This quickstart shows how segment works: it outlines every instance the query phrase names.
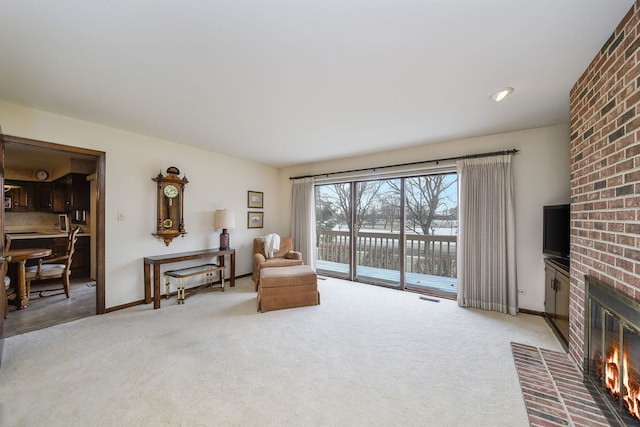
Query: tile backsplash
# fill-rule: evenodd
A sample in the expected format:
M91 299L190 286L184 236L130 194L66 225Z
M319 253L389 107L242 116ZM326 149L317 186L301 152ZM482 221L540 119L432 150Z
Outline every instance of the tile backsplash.
M13 231L18 230L26 230L30 229L46 231L53 231L58 229L58 214L54 213L40 212L5 212L5 230Z

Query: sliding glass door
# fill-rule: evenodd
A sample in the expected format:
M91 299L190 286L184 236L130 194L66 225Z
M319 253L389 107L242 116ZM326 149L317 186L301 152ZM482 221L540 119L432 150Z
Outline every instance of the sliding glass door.
M457 213L457 174L451 173L382 179L374 179L316 185L317 246L317 267L319 273L342 278L393 287L407 288L455 297L457 289L456 271Z
M405 244L405 287L412 289L426 291L447 296L455 296L457 292L456 267L457 235L458 226L457 215L457 173L411 177L405 179L405 227L406 231Z
M401 284L401 261L402 257L401 230L402 223L401 206L402 202L401 193L402 179L393 179L389 180L376 180L355 182L355 254L356 280L371 283L381 284L398 288Z
M338 184L319 185L315 187L316 209L316 252L317 256L316 265L318 272L350 280L352 279L351 264L351 183L336 183Z

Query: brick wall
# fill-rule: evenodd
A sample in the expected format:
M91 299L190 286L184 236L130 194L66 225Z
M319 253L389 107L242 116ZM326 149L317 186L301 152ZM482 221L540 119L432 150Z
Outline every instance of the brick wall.
M640 24L640 0L638 0L621 22L572 89L570 95L571 128L570 160L571 166L571 281L570 320L570 354L575 361L582 365L584 333L584 275L592 275L640 301L640 142Z

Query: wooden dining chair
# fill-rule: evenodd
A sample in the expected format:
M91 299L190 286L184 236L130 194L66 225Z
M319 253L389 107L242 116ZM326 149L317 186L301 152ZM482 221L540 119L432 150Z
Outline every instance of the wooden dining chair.
M75 227L69 232L68 237L67 252L63 255L39 260L38 265L27 267L25 271L26 291L28 296L31 290L31 281L44 280L61 278L65 295L68 299L70 294L69 285L69 281L71 270L72 259L75 249L79 227Z

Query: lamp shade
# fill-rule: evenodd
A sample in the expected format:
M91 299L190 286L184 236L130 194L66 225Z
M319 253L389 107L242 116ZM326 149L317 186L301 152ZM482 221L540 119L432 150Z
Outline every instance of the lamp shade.
M214 229L226 229L235 227L235 221L234 212L231 210L224 209L222 210L216 210L214 214Z

